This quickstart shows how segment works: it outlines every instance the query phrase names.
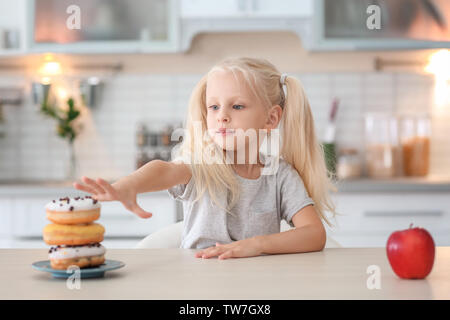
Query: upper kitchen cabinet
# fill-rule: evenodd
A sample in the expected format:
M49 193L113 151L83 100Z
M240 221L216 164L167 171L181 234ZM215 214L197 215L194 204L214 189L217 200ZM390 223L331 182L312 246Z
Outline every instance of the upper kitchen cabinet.
M29 0L27 5L29 42L27 48L29 52L97 53L171 52L178 51L178 10L179 4L177 0Z
M313 29L312 50L376 50L409 49L450 48L450 1L446 0L382 0L372 1L350 0L316 0L314 4Z
M219 1L202 0L181 0L181 18L199 18L222 17L260 17L277 16L279 17L294 16L298 17L303 16L312 16L313 5L312 0L305 0L301 1L295 0L226 0Z
M267 17L272 16L287 17L291 16L296 17L311 17L313 13L313 0L305 0L301 1L295 0L285 0L281 1L267 0L252 0L250 8L251 8L251 15L256 16Z
M192 40L196 34L204 32L236 32L259 31L291 31L297 34L302 40L309 39L311 31L310 29L313 12L313 0L227 0L218 1L202 0L180 0L180 6L181 28L182 32L180 42L182 51L186 51L189 47Z
M25 52L26 16L25 14L26 2L28 0L18 0L16 1L0 1L0 56L18 55Z

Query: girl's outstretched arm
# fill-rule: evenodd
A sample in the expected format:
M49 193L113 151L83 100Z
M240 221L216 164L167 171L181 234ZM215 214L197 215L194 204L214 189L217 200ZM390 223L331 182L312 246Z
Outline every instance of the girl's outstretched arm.
M120 179L112 184L100 178L94 180L84 176L80 179L86 184L75 182L73 185L76 189L91 193L93 198L102 201L119 201L129 210L143 218L150 218L152 214L142 209L137 203L137 194L142 193L163 190L178 184L187 184L191 177L191 172L188 166L182 163L168 162L160 160L153 160L143 166L131 174Z
M115 182L112 186L119 189L132 188L136 194L158 191L167 189L178 184L187 184L191 177L191 172L188 166L182 163L168 162L160 160L153 160L143 166L129 175L122 178Z

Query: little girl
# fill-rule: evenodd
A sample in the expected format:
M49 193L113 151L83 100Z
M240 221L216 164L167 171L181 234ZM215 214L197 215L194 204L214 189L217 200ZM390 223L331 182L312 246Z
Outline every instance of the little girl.
M208 258L216 256L220 259L256 256L263 254L296 253L323 250L326 240L326 233L322 220L331 225L325 214L326 211L336 214L328 192L335 189L328 176L322 149L316 138L313 118L309 104L301 84L296 78L282 74L269 61L252 58L229 58L216 65L198 82L191 95L185 136L171 162L156 160L151 161L131 174L111 184L100 178L93 180L83 176L82 180L85 184L74 182L74 188L93 194L92 198L102 201L118 200L129 210L143 218L150 218L152 214L142 209L137 203L137 194L167 189L171 197L183 202L184 226L181 247L197 249L196 257ZM280 233L280 222L283 218L293 229Z

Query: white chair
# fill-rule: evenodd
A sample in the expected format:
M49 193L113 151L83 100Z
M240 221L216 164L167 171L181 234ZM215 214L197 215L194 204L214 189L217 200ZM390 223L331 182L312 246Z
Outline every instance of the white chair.
M147 236L137 244L135 248L179 248L181 243L181 239L183 227L183 220L174 224L172 224L153 233ZM325 248L342 248L342 246L336 241L327 235L327 238ZM280 225L280 231L282 232L287 230L292 229L283 219Z

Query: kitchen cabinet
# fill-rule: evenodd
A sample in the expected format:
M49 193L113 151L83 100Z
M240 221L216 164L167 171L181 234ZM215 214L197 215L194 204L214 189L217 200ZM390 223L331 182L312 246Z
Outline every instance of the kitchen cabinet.
M12 199L11 199L7 197L0 197L0 238L5 238L9 236L11 232L11 228L12 224L11 222L12 204Z
M19 29L20 49L0 50L0 55L30 54L47 52L64 53L86 53L90 54L113 53L170 53L188 50L195 35L202 32L290 31L295 32L306 46L311 36L311 18L313 14L313 0L298 1L294 0L231 0L219 1L197 0L130 0L118 1L96 0L19 0L7 4L12 18L5 16L0 17L0 29L4 21L6 26L11 25L13 29ZM79 26L74 22L77 12L72 5L79 9Z
M289 31L297 34L303 43L307 43L311 37L311 18L313 14L313 0L300 1L288 0L279 1L271 0L230 0L217 2L213 2L205 0L181 0L180 17L180 23L182 32L180 36L180 51L188 51L193 38L198 34L204 32L245 32L260 31L264 32L279 31Z
M446 0L420 1L398 0L399 1L383 0L372 3L358 0L316 0L314 4L312 23L314 32L308 45L310 50L325 51L384 50L422 49L437 48L450 48L450 30L444 26L450 16L450 2Z
M450 198L447 193L428 193L424 192L412 193L397 192L385 193L365 193L351 192L349 193L338 193L333 197L338 211L341 215L337 216L335 229L327 227L330 236L345 247L384 247L391 233L395 231L409 228L410 224L427 229L433 237L437 246L450 246Z
M147 52L176 52L178 45L178 0L131 0L117 1L95 0L29 0L27 3L28 39L27 51L32 52L95 53L124 53Z
M45 225L52 222L46 219L45 206L50 199L47 197L32 196L20 197L21 196L12 198L13 205L12 216L13 214L11 235L16 238L21 238L42 237L42 231Z
M300 17L312 17L313 13L313 0L301 0L303 1L293 0L253 0L252 3L252 14L255 16L272 16L287 17L291 16Z
M180 14L182 18L201 18L224 17L259 17L276 16L281 17L294 16L299 17L308 16L312 16L313 4L313 0L304 0L300 1L296 0L226 0L219 1L201 0L181 0Z
M332 196L339 214L336 219L336 226L331 228L326 225L328 235L344 247L384 247L390 234L395 231L406 229L411 225L426 228L432 235L437 246L450 246L450 199L448 191L440 191L427 192L420 188L417 192L411 191L404 192L396 191L386 192L350 191L340 192ZM47 202L60 196L77 196L81 193L69 187L53 187L49 186L33 187L8 186L0 188L0 247L21 248L44 248L49 247L42 241L42 228L50 222L46 219L44 206ZM97 221L106 228L104 246L112 248L128 248L133 247L146 236L158 230L182 219L180 203L170 198L166 191L138 194L138 202L143 209L153 213L150 219L142 219L128 211L119 202L102 202L101 218ZM346 190L352 190L349 185Z
M105 237L144 237L166 226L176 222L176 205L174 200L170 198L168 194L163 193L150 196L138 195L138 204L145 210L150 212L154 215L148 219L141 218L126 210L120 202L106 202L102 203L102 215L99 221L104 220L105 232Z
M244 15L247 10L246 9L247 6L244 1L232 0L215 1L205 0L180 0L180 14L181 18L217 17L230 16Z
M21 187L12 187L10 191L0 196L0 247L23 247L38 248L49 247L42 241L42 229L51 222L46 218L45 205L51 200L63 195L72 196L81 195L78 191L67 188L59 189L59 192L45 187L29 189L25 189L20 193L14 194L16 189ZM165 192L155 192L138 195L138 204L145 210L154 213L150 219L143 219L126 210L120 202L102 202L101 216L97 222L105 227L104 246L118 248L133 247L146 236L168 225L175 223L177 219L177 203Z
M2 13L0 16L0 56L4 56L19 55L25 53L26 19L26 0L17 0L15 1L0 1L0 12Z

